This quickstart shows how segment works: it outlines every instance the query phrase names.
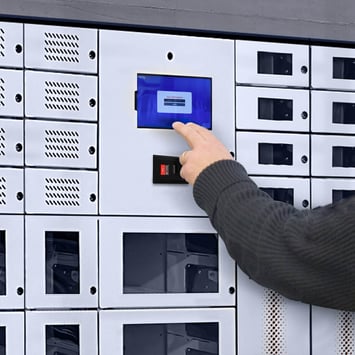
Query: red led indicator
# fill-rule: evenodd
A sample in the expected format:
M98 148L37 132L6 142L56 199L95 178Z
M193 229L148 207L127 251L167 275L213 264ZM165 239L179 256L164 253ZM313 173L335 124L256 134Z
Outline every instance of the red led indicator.
M161 176L165 176L168 175L168 165L166 164L160 164L160 174Z

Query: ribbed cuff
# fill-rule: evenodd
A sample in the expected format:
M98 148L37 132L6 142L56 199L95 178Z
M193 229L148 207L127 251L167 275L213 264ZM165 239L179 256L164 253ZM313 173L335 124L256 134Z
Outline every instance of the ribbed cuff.
M205 211L210 218L212 216L220 194L227 188L232 185L246 180L251 181L248 176L246 171L242 165L233 160L221 160L212 164L202 171L196 180L193 189L193 195L195 200L199 207Z

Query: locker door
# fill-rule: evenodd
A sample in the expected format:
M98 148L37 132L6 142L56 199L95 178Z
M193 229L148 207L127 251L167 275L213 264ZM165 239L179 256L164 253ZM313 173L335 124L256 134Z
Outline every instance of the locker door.
M290 86L305 87L309 86L309 51L308 46L290 44L247 41L238 40L236 43L236 80L237 84L261 84L269 86Z
M311 93L312 109L312 132L321 133L334 133L355 134L355 93L328 91L316 91L314 89Z
M7 168L0 168L0 212L8 214L16 214L24 212L24 173L23 169Z
M97 307L98 303L97 292L98 278L97 262L98 258L97 251L97 230L96 219L81 217L52 217L26 216L26 293L26 308L79 308Z
M4 354L19 355L25 355L25 346L24 341L25 337L24 326L24 312L0 312L0 353Z
M0 69L0 116L11 117L22 117L23 115L23 75L23 70L4 69Z
M312 58L312 87L315 88L350 90L354 91L355 87L355 76L354 72L355 64L355 50L348 48L327 47L317 46L311 46Z
M97 332L97 311L26 311L26 355L70 354L77 355L81 354L90 355L98 355Z
M155 307L224 306L235 304L234 262L228 254L224 244L215 232L206 219L172 218L100 218L100 306L104 308L121 307Z
M5 119L0 119L0 165L21 166L23 165L24 158L23 155L23 120Z
M138 354L151 355L183 355L187 354L196 355L204 354L213 355L235 355L235 312L233 308L201 309L142 310L125 310L121 311L109 310L99 312L100 332L100 355L107 355L115 354L120 355L134 355Z
M305 132L309 130L309 92L305 90L290 90L270 88L242 87L238 86L236 89L236 129L261 130Z
M23 24L17 23L4 22L0 22L0 31L1 35L0 42L0 67L14 67L23 68Z
M287 134L237 132L237 136L236 140L238 161L246 168L249 174L272 175L280 175L305 176L309 174L309 139L307 135Z

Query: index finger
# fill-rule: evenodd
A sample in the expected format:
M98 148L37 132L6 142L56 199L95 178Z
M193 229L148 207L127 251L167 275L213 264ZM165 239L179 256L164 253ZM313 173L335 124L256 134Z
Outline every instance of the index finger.
M204 140L204 139L193 127L188 125L189 124L184 124L181 122L174 122L172 126L173 126L174 130L178 133L185 139L188 144L190 148L194 148L195 145Z

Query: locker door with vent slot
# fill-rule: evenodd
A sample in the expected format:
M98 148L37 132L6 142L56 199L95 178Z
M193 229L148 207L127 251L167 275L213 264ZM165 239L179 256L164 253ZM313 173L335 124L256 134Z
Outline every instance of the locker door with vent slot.
M235 263L229 255L223 242L217 235L206 219L186 218L151 218L118 217L100 219L100 304L101 308L124 307L177 307L230 306L235 304Z
M53 217L25 216L26 228L26 308L30 309L47 308L85 308L98 306L97 283L98 283L97 268L98 253L97 246L97 224L95 218L76 217L70 216Z
M97 172L91 171L55 170L46 169L26 168L25 173L26 199L26 212L32 214L32 213L55 214L97 214Z
M25 125L26 147L26 166L62 167L96 169L97 129L96 124L80 124L70 123L27 120Z
M24 220L22 216L0 216L0 310L11 309L24 309Z
M24 312L1 312L0 317L0 354L25 355L25 341L24 316Z
M60 354L77 355L81 354L90 355L98 355L98 339L97 332L98 324L96 311L26 311L26 355L39 355Z
M54 71L62 71L92 73L97 73L97 60L98 56L97 47L97 30L93 29L74 28L68 27L52 26L25 24L25 41L26 51L25 64L26 68L53 70Z
M0 116L17 117L22 117L24 112L23 107L23 71L21 70L0 69Z
M13 214L24 213L24 174L23 169L0 168L0 213Z
M105 310L99 312L100 334L100 355L135 355L139 354L156 355L183 355L187 354L196 355L236 355L235 334L235 312L234 308L205 309L199 308L192 309L186 308L184 309L125 310Z
M25 107L26 117L70 120L97 121L97 79L95 76L40 72L30 71L25 71L25 86L26 98Z
M14 67L23 68L23 24L17 23L4 22L0 22L0 67Z
M7 119L0 119L0 165L21 166L23 165L24 158L23 155L23 120Z

